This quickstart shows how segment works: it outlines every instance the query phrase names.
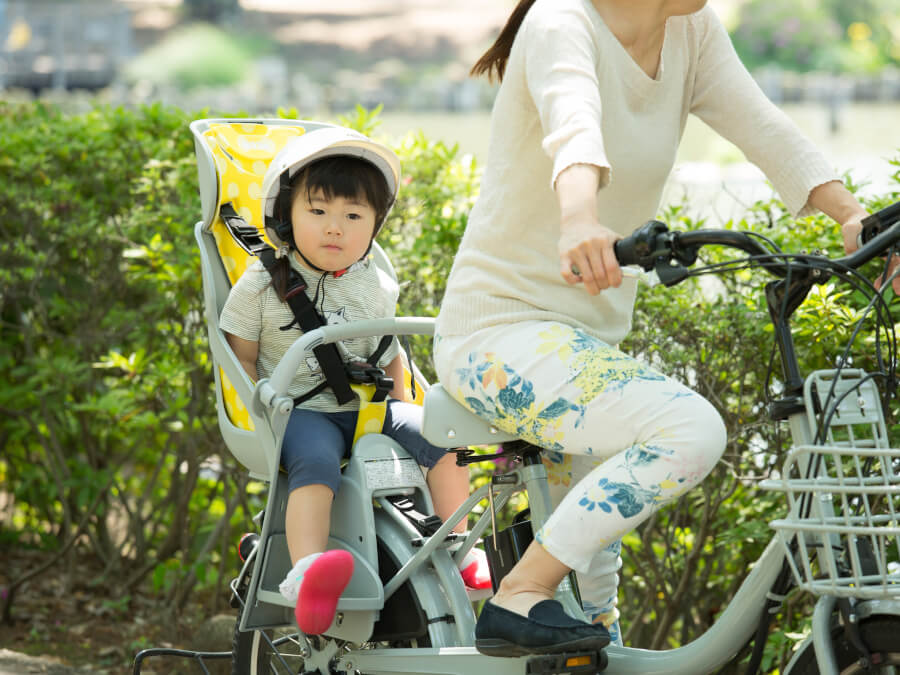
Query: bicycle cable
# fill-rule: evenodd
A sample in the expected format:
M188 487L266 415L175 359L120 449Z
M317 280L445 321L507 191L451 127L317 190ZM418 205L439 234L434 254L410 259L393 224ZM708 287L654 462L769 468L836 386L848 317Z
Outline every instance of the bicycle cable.
M810 254L785 253L769 238L757 233L746 233L761 240L774 250L768 255L759 254L705 265L686 272L691 277L713 274L719 275L766 266L766 262L782 261L785 269L784 286L790 287L794 270L800 267L805 269L818 268L846 283L869 300L868 304L863 308L845 347L837 360L835 373L830 390L822 403L813 445L823 444L832 419L842 401L865 382L873 378L884 378L887 384L887 397L892 397L896 381L897 353L896 335L888 303L884 300L884 292L900 272L900 266L888 277L891 259L896 255L895 248L890 249L881 278L881 289L876 288L859 270L836 263L827 257ZM857 340L868 317L874 311L874 329L875 357L877 369L836 399L834 393L841 371L850 364L850 352ZM771 402L770 393L777 345L773 340L764 384L767 402ZM804 493L799 504L803 517L807 517L811 508L811 498ZM777 315L782 320L787 320L788 294L784 292ZM807 466L806 479L816 474L821 467L821 455ZM885 336L886 362L882 352L881 335L883 329Z

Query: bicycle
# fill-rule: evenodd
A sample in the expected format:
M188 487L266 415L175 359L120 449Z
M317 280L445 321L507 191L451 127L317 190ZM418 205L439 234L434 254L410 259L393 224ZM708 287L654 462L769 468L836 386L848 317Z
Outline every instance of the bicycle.
M790 317L815 285L850 274L880 255L894 256L900 235L900 202L867 218L859 251L841 258L785 253L756 234L726 230L670 231L664 223L652 221L615 245L619 263L655 273L664 285L673 286L692 275L755 268L775 276L765 291L783 371L784 391L769 409L774 419L787 420L793 441L779 477L766 481L763 487L785 494L789 514L771 524L775 534L733 598L709 630L688 645L658 652L612 645L599 652L508 658L485 657L474 650L474 610L454 564L491 528L485 547L490 553L496 541L509 557L524 549L523 522L498 532L492 515L518 491L527 493L531 528L538 529L551 510L541 450L493 428L461 406L437 384L426 391L424 436L446 449L502 443L499 454L478 455L469 450L456 450L462 464L513 456L522 460L511 472L494 474L489 484L475 491L450 519L438 526L409 515L434 513L419 469L403 450L379 434L364 436L354 447L334 509L331 545L353 551L359 568L339 605L334 624L322 637L297 634L288 605L273 588L281 578L276 560L286 556L282 535L273 530L287 498L283 477L274 476L259 540L230 588L241 611L232 652L235 673L471 674L581 673L694 675L713 672L731 660L756 632L764 635L770 614L793 584L817 596L810 636L796 651L785 672L792 674L900 673L900 449L889 448L880 395L873 376L845 366L801 376L790 327ZM301 336L269 379L257 383L253 405L276 416L288 414L292 403L284 393L296 364L317 344L365 334L430 334L432 320L411 318L328 326ZM714 245L741 250L748 257L690 272L702 247ZM454 554L447 549L457 538L450 530L486 498L490 504ZM571 615L584 619L576 586L567 578L556 594ZM896 386L895 344L892 321L886 341L889 357L881 367L890 387ZM869 304L884 323L890 315L880 293Z

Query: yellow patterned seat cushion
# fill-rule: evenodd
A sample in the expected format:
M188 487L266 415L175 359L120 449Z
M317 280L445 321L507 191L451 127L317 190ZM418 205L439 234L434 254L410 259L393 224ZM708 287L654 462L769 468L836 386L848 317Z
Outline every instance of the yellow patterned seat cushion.
M300 126L273 125L242 123L211 123L203 136L211 151L216 167L219 185L216 214L222 204L230 202L238 213L247 223L256 227L267 242L262 220L261 195L262 181L269 164L277 152L289 139L302 135L305 130ZM240 245L217 215L210 228L216 242L220 257L232 286L238 280L254 258ZM254 429L249 413L225 374L220 370L224 403L230 420L237 427L249 430Z
M292 126L237 123L212 123L204 136L214 158L219 179L218 207L230 202L244 221L258 229L263 237L268 242L263 226L261 196L263 178L270 162L287 141L304 133L304 129L299 126ZM252 261L252 257L230 233L221 219L217 217L211 227L222 261L232 286Z

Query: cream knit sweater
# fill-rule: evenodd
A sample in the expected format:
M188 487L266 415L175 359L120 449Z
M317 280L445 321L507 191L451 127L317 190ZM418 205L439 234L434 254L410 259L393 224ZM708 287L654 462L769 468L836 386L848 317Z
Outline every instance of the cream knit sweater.
M581 328L613 345L629 332L637 282L631 279L592 298L580 285L568 286L559 274L558 246L560 213L553 187L560 172L575 162L601 167L601 188L598 193L598 221L624 236L655 216L689 112L696 115L736 146L766 174L792 212L803 213L811 188L837 178L829 164L781 111L767 100L739 60L720 21L709 7L691 15L669 19L657 78L651 79L632 59L605 24L589 0L538 0L527 14L514 43L493 110L488 159L481 186L449 278L435 331L441 336L466 335L484 327L532 319L557 320Z

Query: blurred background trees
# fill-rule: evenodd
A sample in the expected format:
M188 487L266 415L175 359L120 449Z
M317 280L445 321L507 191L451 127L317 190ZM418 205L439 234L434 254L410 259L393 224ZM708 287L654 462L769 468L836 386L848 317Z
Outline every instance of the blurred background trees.
M183 11L187 19L213 23L217 23L236 14L240 8L238 0L183 0Z
M137 0L0 0L0 451L0 559L0 607L13 624L0 624L0 643L14 634L17 648L49 651L54 645L97 661L100 621L120 624L119 651L100 656L117 671L147 642L195 636L192 622L226 609L226 586L237 565L234 544L260 506L262 492L226 453L216 426L196 252L190 229L200 214L189 122L198 117L277 114L340 121L383 138L401 155L405 184L382 240L405 284L401 313L435 315L454 253L478 189L493 87L465 74L506 16L513 0L475 0L421 4L433 32L412 23L414 2L328 3L283 0L280 9L248 9L238 0L184 0L179 4ZM734 278L728 301L691 284L641 293L629 349L684 379L702 381L703 393L720 403L732 439L725 462L703 486L626 538L623 607L627 639L639 647L674 645L691 639L713 619L758 553L779 504L754 486L776 459L778 438L759 403L769 341L755 284ZM873 208L900 194L900 145L900 16L896 0L716 0L740 54L764 87L826 151ZM675 228L726 226L757 229L789 249L839 249L835 229L824 217L790 220L759 174L690 121L663 213ZM827 303L839 303L850 317L860 298L833 296L814 296L800 325L809 368L832 362L834 355L812 337ZM786 632L806 630L793 620L803 600L793 598L767 663L774 668L790 653ZM416 361L431 377L429 340L414 342ZM476 14L479 30L446 27L447 16L467 28ZM475 484L487 480L487 467L472 471Z
M763 66L774 66L799 72L820 70L837 73L871 73L885 67L900 65L900 11L895 0L860 0L850 3L840 0L785 0L781 2L770 2L766 0L748 0L739 6L731 34L737 51L751 70Z

